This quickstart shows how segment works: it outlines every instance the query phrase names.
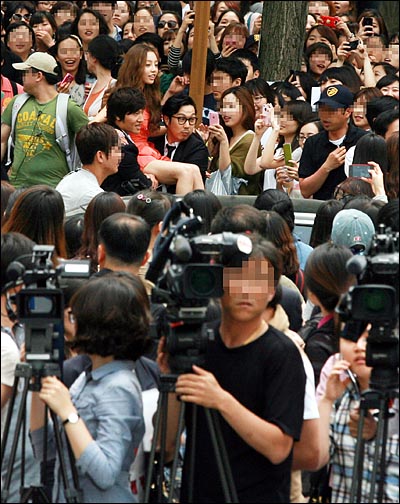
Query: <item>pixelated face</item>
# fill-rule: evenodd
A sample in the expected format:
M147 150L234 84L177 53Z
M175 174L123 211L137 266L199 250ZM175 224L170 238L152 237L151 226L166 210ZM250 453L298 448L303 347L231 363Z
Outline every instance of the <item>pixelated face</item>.
M108 173L110 174L117 173L118 169L118 167L122 159L122 156L120 140L118 138L118 142L112 147L110 152L107 158L107 163L106 168Z
M225 123L228 127L232 128L240 124L243 116L243 109L241 104L237 97L233 94L229 92L223 99L220 112Z
M126 2L124 1L117 1L116 7L112 18L113 23L122 28L123 25L128 21L129 17L129 9Z
M329 6L323 1L309 1L308 6L309 4L308 11L309 13L316 14L325 15L329 15Z
M57 50L57 59L59 62L63 71L71 73L76 72L79 66L80 61L83 56L83 52L79 45L77 41L71 38L67 38L59 43Z
M146 62L143 71L142 79L144 84L153 85L158 73L158 56L152 51L148 51L146 58Z
M389 44L389 47L385 50L384 51L384 61L391 64L392 65L397 68L399 68L399 46L398 41L397 43L393 43Z
M61 26L63 23L68 22L72 22L75 18L75 16L72 10L66 9L59 9L54 15L55 21L57 25L57 27Z
M344 127L347 123L348 119L352 112L352 108L344 109L345 108L334 109L326 105L321 104L318 111L321 122L323 126L326 131L335 131Z
M236 49L245 47L244 46L246 41L246 39L243 35L239 34L232 33L232 34L226 36L223 40L222 46L223 48L230 47L236 48Z
M256 119L259 119L261 115L263 109L263 105L267 104L268 102L266 98L262 95L255 91L256 94L253 95L253 99L256 116Z
M167 126L168 134L168 143L181 142L187 140L189 136L193 133L197 119L195 110L194 106L190 105L182 106L174 116L170 117L165 117L164 119Z
M136 12L134 16L134 33L137 37L147 32L154 33L156 32L153 17L148 10L143 9Z
M230 75L226 73L217 70L213 72L211 79L211 85L214 96L217 101L220 101L222 93L226 89L230 88L232 85L232 79Z
M78 25L78 34L82 41L82 42L87 43L99 35L99 22L97 18L93 14L89 13L84 13L79 20Z
M352 116L354 124L358 127L363 129L365 128L369 128L368 122L366 118L366 102L364 97L359 97L354 104Z
M330 57L327 54L321 53L317 51L312 54L309 59L309 65L310 71L316 75L320 75L328 68L331 63Z
M299 137L299 144L301 148L304 148L304 145L307 139L312 136L318 133L319 131L317 125L314 123L308 123L303 126L300 130Z
M104 18L106 22L107 23L111 22L114 10L111 2L101 1L97 2L94 2L92 8L94 10L100 13Z
M240 321L250 320L257 317L263 313L275 293L273 268L267 260L258 258L252 258L242 262L241 268L224 268L223 277L224 296L221 299L221 303L224 313L235 320Z
M31 49L33 44L32 36L28 28L24 26L20 26L9 33L8 46L11 51L17 55L25 53Z
M282 110L280 116L280 127L279 131L281 135L288 135L295 134L297 130L298 126L298 123L288 111L284 110Z

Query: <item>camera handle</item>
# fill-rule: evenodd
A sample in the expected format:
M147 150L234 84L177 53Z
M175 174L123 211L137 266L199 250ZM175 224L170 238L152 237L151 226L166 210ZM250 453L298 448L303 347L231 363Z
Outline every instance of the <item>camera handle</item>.
M168 414L168 394L174 391L177 375L161 375L160 393L155 422L154 432L149 461L144 502L148 504L155 465L155 456L158 438L161 428L160 446L160 454L157 479L157 502L162 502L162 493L164 478L165 454ZM216 411L208 408L203 408L205 414L224 495L225 502L239 502L237 495L226 448L220 429L219 419ZM176 475L178 464L181 432L183 431L186 406L191 408L193 432L191 438L191 445L185 448L189 450L189 465L188 469L189 481L188 487L189 491L188 502L193 502L193 484L196 448L195 444L198 406L181 402L178 423L172 467L170 475L170 487L168 497L168 502L172 502Z
M1 493L1 502L6 503L8 499L18 443L26 413L27 396L29 389L36 390L37 386L30 387L30 380L34 375L40 380L40 376L47 376L51 375L60 376L60 369L58 365L53 363L45 364L43 371L34 370L31 364L27 363L19 363L16 367L12 394L7 414L1 447L1 466L3 466L10 426L16 398L18 393L18 386L20 378L24 378L24 383L21 400L18 411L14 437L12 442L9 460L4 483ZM74 481L75 489L71 489L68 481L66 465L62 449L62 445L61 434L55 413L50 410L50 414L53 424L55 439L57 453L59 457L62 477L66 500L69 503L79 503L78 478L74 462L72 453L69 448L69 455L72 473ZM21 489L21 503L27 502L31 499L35 502L50 502L50 501L44 490L43 481L41 486L33 486ZM45 422L44 452L46 460L47 450L47 431ZM22 449L23 449L21 474L23 482L24 466L24 438L22 442ZM47 406L44 413L47 420Z
M360 408L360 417L357 432L356 449L353 468L353 473L350 497L350 502L361 502L361 493L362 487L365 446L365 442L362 435L365 419L369 409L379 409L377 431L375 438L375 448L369 498L369 502L375 502L380 503L383 501L384 479L384 473L386 465L386 446L388 430L388 421L391 415L389 411L389 401L398 396L397 390L381 391L373 389L365 390L361 395ZM377 499L374 501L376 482L378 480L378 488Z

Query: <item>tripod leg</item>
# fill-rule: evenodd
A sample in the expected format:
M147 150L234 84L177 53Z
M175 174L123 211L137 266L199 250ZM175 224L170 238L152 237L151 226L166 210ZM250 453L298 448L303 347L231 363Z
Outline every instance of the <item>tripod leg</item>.
M163 411L165 407L165 403L167 400L167 393L161 390L159 397L158 405L156 414L155 421L152 444L149 459L148 470L147 474L145 491L144 500L145 503L148 503L150 498L150 492L152 479L154 471L154 467L155 457L158 439L159 434L162 420L163 420ZM164 448L162 445L161 450Z
M159 479L157 489L157 502L162 502L162 497L164 477L165 457L165 451L167 435L168 419L168 396L166 393L164 396L162 412L161 432L160 443L161 447L160 451L159 464L159 475L158 473Z
M168 503L172 503L173 496L176 476L178 461L179 457L180 441L180 437L183 429L184 423L185 407L185 403L181 402L178 424L178 428L175 441L175 446L173 462L172 469L170 475L170 489L168 499Z
M357 432L356 450L354 460L352 481L350 495L350 502L360 502L361 493L362 485L362 476L364 461L364 441L362 436L365 420L366 411L362 408L360 410L360 415Z
M194 478L195 458L196 444L197 420L197 416L198 410L196 404L191 404L192 414L192 435L189 443L187 443L187 449L189 449L189 458L188 481L188 502L191 503L193 502L193 492Z
M385 399L380 399L380 403L378 420L378 424L377 431L375 439L375 449L373 463L373 470L371 476L371 484L370 489L369 502L374 502L375 489L378 471L380 456L383 456L380 454L381 446L383 451L383 441L385 417ZM384 477L382 474L379 476Z
M9 401L9 405L5 424L3 434L1 445L1 466L3 463L4 458L6 445L7 443L9 430L10 428L12 413L14 409L16 397L18 392L19 377L17 375L14 379L13 389L11 397Z
M386 453L386 445L388 433L388 429L389 415L388 404L386 401L385 406L384 425L382 437L382 444L380 465L379 478L378 495L377 502L383 502L383 497L385 481L385 475Z
M29 385L29 379L25 379L20 406L18 412L15 431L15 435L12 443L7 471L3 487L2 494L2 502L7 502L11 481L16 454L17 447L22 425L22 421L25 415L26 406L26 402ZM9 416L7 419L11 419L12 410L8 411ZM4 449L4 453L2 453L2 458L5 453L5 441L4 443L4 447L2 445L2 451ZM15 404L15 396L10 406ZM15 385L17 378L16 377L14 384ZM15 388L15 394L17 391Z

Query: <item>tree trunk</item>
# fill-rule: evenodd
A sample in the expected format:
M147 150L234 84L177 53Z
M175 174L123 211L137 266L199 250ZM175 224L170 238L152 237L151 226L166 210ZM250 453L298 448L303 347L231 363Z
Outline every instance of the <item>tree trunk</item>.
M283 80L288 76L291 69L296 69L300 70L303 51L304 40L306 33L305 29L308 9L308 1L265 1L263 7L262 26L259 55L261 70L261 75L265 80L270 81Z

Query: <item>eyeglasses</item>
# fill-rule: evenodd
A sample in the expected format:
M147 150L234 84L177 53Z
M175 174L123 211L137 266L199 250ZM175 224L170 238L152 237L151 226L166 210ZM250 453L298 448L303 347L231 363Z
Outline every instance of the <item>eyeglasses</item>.
M159 28L163 28L166 26L171 29L176 28L178 25L179 24L175 21L159 21L157 27Z
M254 102L259 102L263 99L265 99L265 97L261 95L253 95L253 98Z
M192 117L188 118L183 116L174 116L176 115L172 116L172 117L176 118L179 125L184 125L187 121L189 124L190 125L195 125L197 121L198 118L196 117Z
M25 14L23 15L18 13L14 13L12 16L12 19L15 21L22 21L23 18L25 21L29 21L31 17L31 14Z
M300 134L299 136L299 140L301 141L305 141L306 140L310 137L314 135L314 133L309 133L311 134L304 135Z

